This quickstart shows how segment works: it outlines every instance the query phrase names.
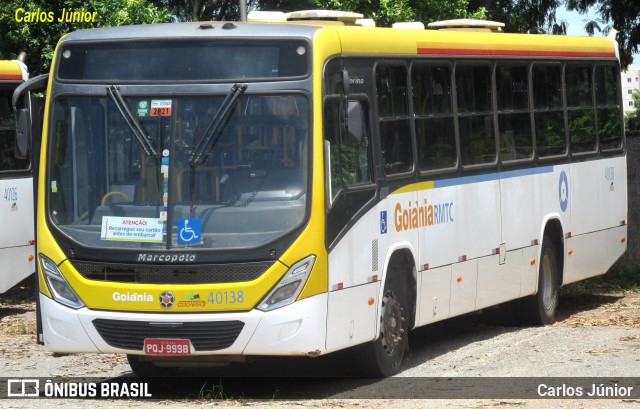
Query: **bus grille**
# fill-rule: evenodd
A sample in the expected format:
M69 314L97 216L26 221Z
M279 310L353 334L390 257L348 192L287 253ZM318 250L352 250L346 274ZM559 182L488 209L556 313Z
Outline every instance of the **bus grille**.
M95 328L106 343L113 347L131 350L143 350L145 338L189 339L196 351L213 351L228 348L234 343L244 326L244 322L240 321L204 322L189 322L169 324L159 322L156 327L152 322L130 321L103 319L94 319L93 323Z
M251 281L259 277L273 265L274 261L230 264L186 265L141 265L106 263L87 262L74 260L70 260L75 269L84 277L91 280L134 283L163 284L194 284L217 283L227 283Z

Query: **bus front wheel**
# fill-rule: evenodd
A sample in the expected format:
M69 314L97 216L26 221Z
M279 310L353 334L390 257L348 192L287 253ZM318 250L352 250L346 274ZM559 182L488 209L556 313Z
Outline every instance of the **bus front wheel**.
M381 307L380 326L380 332L377 339L362 346L359 360L363 375L370 377L386 377L394 375L399 371L407 345L408 329L408 323L406 313L408 306L406 289L401 280L401 275L391 273L384 289Z

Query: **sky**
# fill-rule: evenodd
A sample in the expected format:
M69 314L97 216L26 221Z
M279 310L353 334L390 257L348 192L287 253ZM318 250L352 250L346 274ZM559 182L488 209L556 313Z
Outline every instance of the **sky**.
M587 21L595 19L599 17L597 12L594 8L586 14L579 14L578 12L574 11L569 12L563 7L556 9L556 20L563 20L567 22L567 35L587 35L584 27ZM635 54L633 64L634 66L639 67L640 65L640 54ZM599 33L595 33L596 36L603 35Z

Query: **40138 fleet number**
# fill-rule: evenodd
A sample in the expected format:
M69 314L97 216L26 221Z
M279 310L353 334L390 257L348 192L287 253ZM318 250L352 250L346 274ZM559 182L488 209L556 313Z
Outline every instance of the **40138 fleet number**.
M232 290L228 291L222 291L210 292L207 301L212 304L222 305L225 304L240 304L244 302L244 291L241 290L237 291Z

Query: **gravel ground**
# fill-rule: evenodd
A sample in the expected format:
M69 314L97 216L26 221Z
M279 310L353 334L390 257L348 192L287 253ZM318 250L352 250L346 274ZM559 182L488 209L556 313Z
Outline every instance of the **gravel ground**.
M564 292L557 324L542 328L522 328L509 325L508 310L463 317L416 330L411 335L411 352L405 360L402 371L396 378L366 382L350 378L318 378L281 384L276 381L266 381L260 386L249 386L240 378L226 382L225 388L202 382L200 378L184 388L177 387L177 396L162 400L76 400L60 399L18 400L0 399L0 408L55 408L69 405L85 408L129 407L144 408L176 408L186 406L197 408L224 407L289 408L312 407L373 408L525 407L530 408L627 408L640 407L640 385L636 389L639 393L629 398L602 400L546 400L514 399L507 394L492 393L491 399L423 399L436 396L430 392L439 388L437 383L451 379L474 383L474 379L481 383L498 376L498 383L508 389L527 388L522 382L515 380L512 388L509 382L513 377L596 377L600 379L623 379L620 383L640 384L640 292L592 294ZM0 363L5 378L21 377L70 378L83 376L135 380L123 356L98 354L55 356L34 343L35 315L29 284L0 296ZM286 375L295 377L309 373L349 375L350 364L344 355L312 360L297 360L263 361L241 367L240 374L252 376L260 373L261 369L281 371ZM215 371L194 374L212 379L225 374ZM183 375L195 375L187 371Z

